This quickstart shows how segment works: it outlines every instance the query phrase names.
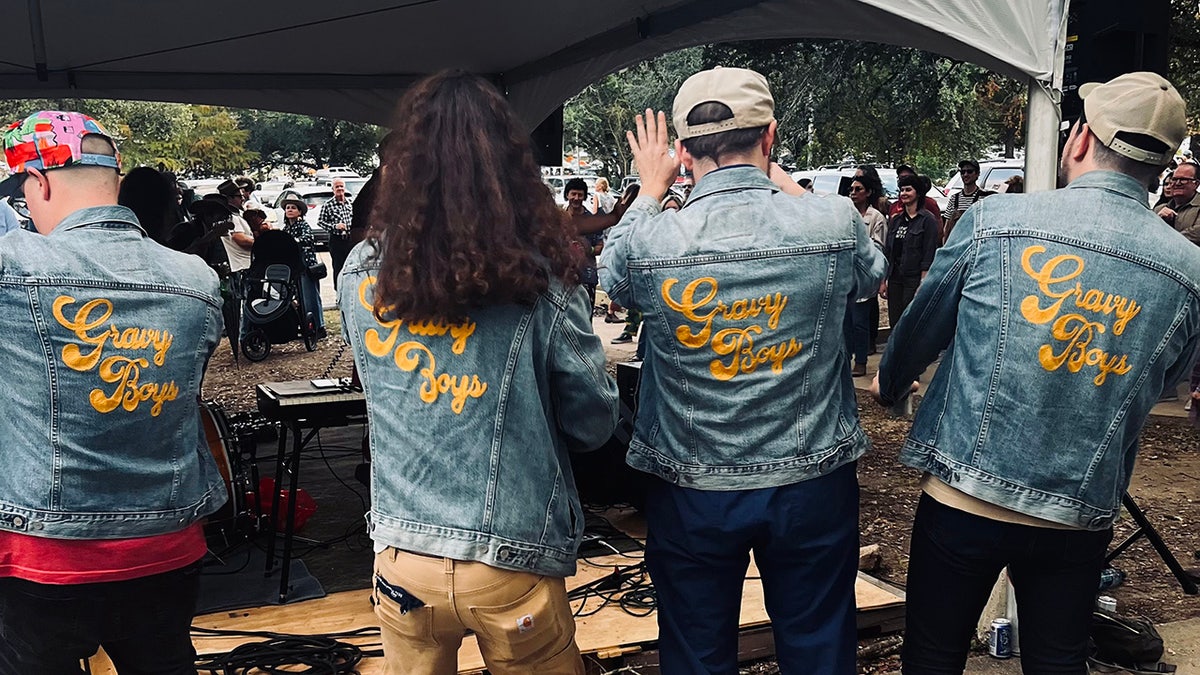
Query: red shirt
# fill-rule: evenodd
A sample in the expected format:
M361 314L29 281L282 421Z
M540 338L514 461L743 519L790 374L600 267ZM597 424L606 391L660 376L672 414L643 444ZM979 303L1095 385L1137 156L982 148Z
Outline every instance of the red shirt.
M167 572L184 567L202 558L207 550L201 521L183 530L151 537L105 540L75 540L51 539L0 530L0 577L14 577L37 583L61 585L123 581Z

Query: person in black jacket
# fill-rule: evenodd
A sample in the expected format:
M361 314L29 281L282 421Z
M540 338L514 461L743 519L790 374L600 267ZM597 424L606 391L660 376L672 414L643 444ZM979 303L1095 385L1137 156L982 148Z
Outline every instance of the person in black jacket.
M904 310L912 300L919 285L928 272L940 242L940 229L932 214L921 208L930 184L919 176L905 175L898 179L899 197L903 209L890 219L885 244L885 253L888 258L891 272L889 278L882 286L880 295L888 300L889 325L895 326Z

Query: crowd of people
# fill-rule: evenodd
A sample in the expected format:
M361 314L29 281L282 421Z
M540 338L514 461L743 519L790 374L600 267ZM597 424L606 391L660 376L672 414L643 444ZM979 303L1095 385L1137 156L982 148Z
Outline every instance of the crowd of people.
M367 403L371 451L369 531L375 545L372 597L390 673L452 673L463 636L473 632L490 673L584 673L564 579L574 573L585 521L571 472L571 455L607 442L618 422L617 391L592 324L596 289L641 317L642 380L627 463L647 475L645 562L655 589L662 673L736 673L738 613L751 552L760 571L780 672L855 673L855 584L859 547L857 461L871 445L858 420L854 380L870 343L872 297L886 293L893 327L869 394L884 407L906 400L939 356L900 459L922 475L908 569L904 673L962 673L976 620L1000 571L1008 566L1021 615L1021 660L1027 672L1086 672L1088 627L1106 550L1137 451L1137 434L1159 396L1190 372L1200 340L1200 251L1184 238L1195 219L1195 165L1175 167L1169 197L1155 215L1145 197L1187 132L1184 101L1166 79L1140 72L1081 87L1085 117L1073 124L1063 152L1060 191L988 196L975 185L978 164L962 162L965 190L944 212L928 205L929 180L901 169L898 204L886 204L876 171L864 165L851 182L850 198L812 196L771 160L778 127L770 83L751 69L715 68L688 77L674 97L672 144L665 111L645 110L627 136L642 184L616 200L569 180L565 214L545 190L524 127L495 85L475 75L447 71L418 81L403 97L383 148L361 242L344 252L337 301ZM37 230L0 236L0 302L10 338L0 348L23 385L0 429L0 673L67 673L102 644L120 672L191 673L195 656L188 634L204 548L202 521L222 504L225 488L207 448L197 445L199 384L222 327L221 275L242 263L266 225L248 187L235 179L190 205L184 225L170 181L132 170L122 185L116 143L98 122L77 113L41 111L7 128L5 156ZM287 204L283 227L304 244L302 203ZM359 228L357 205L331 210L334 230ZM695 187L672 198L682 168Z

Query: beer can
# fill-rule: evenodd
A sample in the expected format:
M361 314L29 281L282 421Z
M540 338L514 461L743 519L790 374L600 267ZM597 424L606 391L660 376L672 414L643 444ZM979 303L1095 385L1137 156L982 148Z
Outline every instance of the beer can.
M1116 612L1117 603L1116 599L1110 596L1099 596L1097 599L1097 608L1110 612Z
M989 653L992 657L999 658L1008 658L1012 656L1012 629L1010 620L1006 618L998 618L992 621L989 633Z

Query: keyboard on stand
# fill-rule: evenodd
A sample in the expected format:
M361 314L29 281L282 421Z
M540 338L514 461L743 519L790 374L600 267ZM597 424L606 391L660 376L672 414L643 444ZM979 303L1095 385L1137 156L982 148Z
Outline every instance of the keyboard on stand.
M366 416L365 398L362 391L351 387L348 379L341 380L316 381L323 386L317 386L313 380L305 380L282 382L268 382L257 385L257 403L259 411L269 419L287 422L305 420L320 422L322 426L331 422Z

